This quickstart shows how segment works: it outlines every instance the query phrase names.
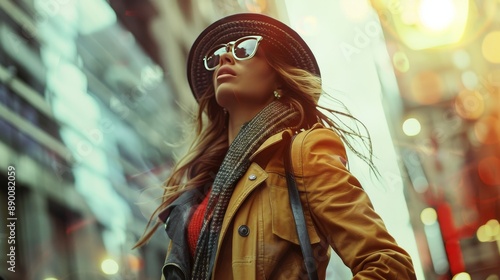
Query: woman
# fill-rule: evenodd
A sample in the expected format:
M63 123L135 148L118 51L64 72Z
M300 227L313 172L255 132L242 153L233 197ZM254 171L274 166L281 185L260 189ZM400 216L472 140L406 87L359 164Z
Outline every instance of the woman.
M358 182L345 167L346 154L342 139L350 147L348 138L361 137L352 130L341 129L333 120L319 110L317 103L321 92L320 71L312 52L296 32L282 23L261 14L237 14L219 20L204 30L194 43L188 58L188 80L199 107L197 122L197 136L188 153L177 165L166 182L163 202L155 212L160 218L136 246L143 245L163 221L170 241L162 276L168 279L307 279L290 204L283 162L286 142L293 134L292 160L318 275L320 279L324 279L332 247L352 271L354 279L415 279L411 260L407 253L397 245L374 210L368 197ZM372 166L371 157L363 157Z

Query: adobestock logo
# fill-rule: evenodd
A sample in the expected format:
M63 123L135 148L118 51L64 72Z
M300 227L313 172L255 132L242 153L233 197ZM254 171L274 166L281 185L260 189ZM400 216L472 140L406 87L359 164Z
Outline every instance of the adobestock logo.
M382 37L382 30L380 25L377 21L373 20L365 24L363 28L356 27L354 32L354 36L351 42L344 42L340 43L339 47L343 55L347 61L351 61L353 55L360 54L362 50L368 48L372 44L374 40L380 40Z

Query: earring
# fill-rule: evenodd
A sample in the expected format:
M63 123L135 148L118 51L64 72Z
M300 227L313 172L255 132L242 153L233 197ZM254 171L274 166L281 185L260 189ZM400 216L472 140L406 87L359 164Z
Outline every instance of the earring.
M273 91L275 92L273 92L276 99L280 99L281 97L280 93L276 90Z

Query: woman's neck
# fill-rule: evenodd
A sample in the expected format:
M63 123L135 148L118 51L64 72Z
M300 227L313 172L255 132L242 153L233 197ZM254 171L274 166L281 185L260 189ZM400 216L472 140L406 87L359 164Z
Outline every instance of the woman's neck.
M244 124L250 121L261 111L273 101L271 98L268 102L260 106L249 106L229 108L227 109L229 114L228 127L228 140L230 145L237 135Z

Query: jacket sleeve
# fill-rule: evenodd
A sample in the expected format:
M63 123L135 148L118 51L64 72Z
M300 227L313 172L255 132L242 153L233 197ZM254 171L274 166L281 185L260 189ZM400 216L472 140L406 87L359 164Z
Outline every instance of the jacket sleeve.
M308 203L314 223L321 236L323 236L353 273L353 279L416 279L411 259L407 252L396 244L395 240L388 232L381 218L375 211L369 198L356 178L347 170L339 157L346 158L345 148L338 135L330 129L315 129L310 131L303 137L296 137L294 147L299 146L301 151L293 150L293 159L300 170L295 170L297 177L302 178Z

